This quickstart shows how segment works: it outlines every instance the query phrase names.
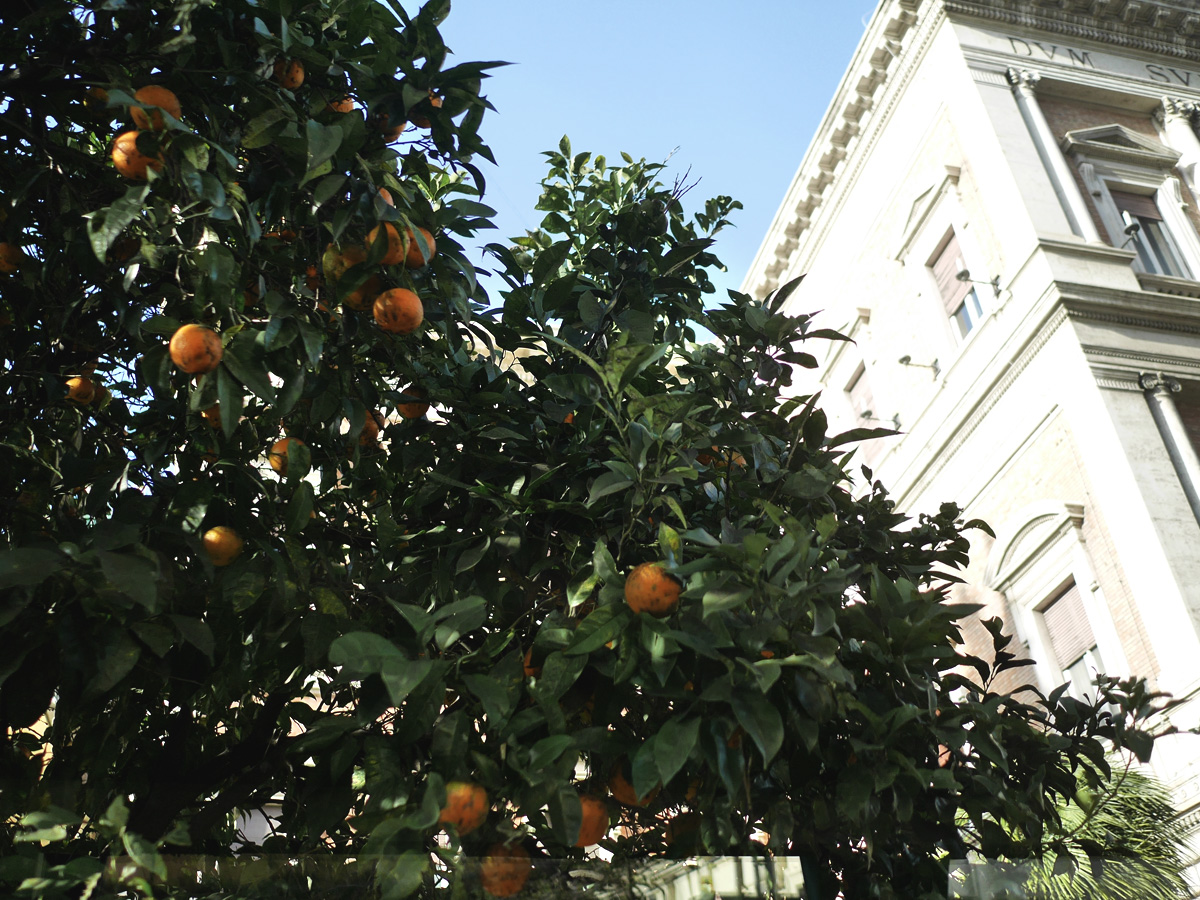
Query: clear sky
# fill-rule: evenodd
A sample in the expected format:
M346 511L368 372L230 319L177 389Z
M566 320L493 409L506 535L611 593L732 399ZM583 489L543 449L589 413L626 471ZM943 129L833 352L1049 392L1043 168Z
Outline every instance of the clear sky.
M493 70L482 91L498 111L485 116L481 134L494 152L499 167L483 163L489 205L498 210L497 231L480 235L480 245L536 227L542 215L534 209L544 168L541 151L556 148L562 135L569 134L574 152L589 151L619 161L620 152L661 161L676 148L665 182L691 167L690 180L700 179L684 203L693 209L710 196L729 195L745 204L714 248L730 271L716 282L720 293L740 285L875 7L877 0L598 0L453 0L451 14L439 29L454 55L446 65L475 60L503 60L514 64Z

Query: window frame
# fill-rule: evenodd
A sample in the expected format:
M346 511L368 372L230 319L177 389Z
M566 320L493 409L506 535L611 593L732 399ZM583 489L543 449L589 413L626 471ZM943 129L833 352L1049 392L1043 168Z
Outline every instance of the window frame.
M1111 245L1120 246L1127 243L1121 205L1113 196L1114 191L1148 198L1160 216L1167 246L1182 264L1185 274L1157 271L1146 264L1146 242L1139 229L1138 256L1131 264L1139 274L1180 278L1193 281L1200 280L1200 237L1186 211L1183 189L1176 169L1182 154L1160 142L1118 124L1068 132L1062 139L1062 150L1075 163L1092 198Z
M1054 652L1042 613L1074 583L1077 587L1098 654L1110 674L1129 675L1129 666L1105 599L1096 578L1082 532L1084 513L1083 505L1044 500L1026 507L1010 520L1013 524L1002 529L990 553L983 581L985 586L1006 595L1016 636L1026 645L1033 660L1039 688L1046 692L1072 680L1067 668L1076 660L1060 663Z
M985 303L973 282L958 282L966 286L961 298L952 309L938 276L939 265L953 246L957 251L952 262L957 271L971 271L967 258L970 251L964 247L963 233L956 223L952 223L946 230L925 262L925 268L936 294L942 305L949 332L958 347L964 346L986 321L993 311L991 304Z

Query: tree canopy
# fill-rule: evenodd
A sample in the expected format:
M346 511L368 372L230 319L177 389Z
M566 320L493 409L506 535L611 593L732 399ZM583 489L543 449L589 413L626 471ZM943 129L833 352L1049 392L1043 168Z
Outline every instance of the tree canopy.
M739 204L720 196L688 215L686 184L665 184L662 164L550 151L538 232L486 247L492 290L481 285L471 249L494 212L484 205L483 80L498 62L452 62L439 32L449 0L408 11L397 0L60 0L21 6L0 23L0 296L3 405L0 445L0 715L6 734L0 762L0 885L21 897L103 897L134 889L163 896L285 896L341 877L383 897L570 894L598 846L617 863L724 854L798 856L813 898L945 896L948 858L1033 853L1082 772L1106 771L1106 746L1148 755L1155 698L1140 681L1106 682L1096 701L995 693L993 675L1017 664L997 621L986 659L967 654L955 623L974 609L945 602L969 547L956 506L908 520L855 460L854 443L879 431L831 434L817 396L795 391L794 370L816 366L810 342L843 339L781 309L794 284L766 298L712 296L713 238ZM267 810L271 829L252 834L247 815Z

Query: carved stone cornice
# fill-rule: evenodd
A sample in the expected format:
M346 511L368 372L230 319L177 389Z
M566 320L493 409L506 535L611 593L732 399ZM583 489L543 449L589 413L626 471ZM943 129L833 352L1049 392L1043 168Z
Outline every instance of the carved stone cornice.
M1182 384L1177 380L1158 372L1147 372L1139 375L1138 384L1143 391L1161 393L1178 393L1182 391Z
M1062 0L1052 6L1043 0L942 0L947 13L965 16L1160 54L1195 59L1200 52L1200 9L1189 0Z
M1032 71L1014 67L1010 67L1005 70L1005 76L1010 86L1030 92L1035 91L1038 84L1041 79L1041 75Z
M1161 116L1176 116L1192 121L1200 107L1200 103L1193 99L1164 96L1161 101L1161 107L1155 112Z

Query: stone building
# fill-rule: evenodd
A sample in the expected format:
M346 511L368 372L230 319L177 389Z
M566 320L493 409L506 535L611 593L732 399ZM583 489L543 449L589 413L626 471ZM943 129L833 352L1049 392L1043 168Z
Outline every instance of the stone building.
M881 0L742 286L756 297L806 272L788 307L794 311L823 310L818 320L854 337L829 348L818 375L834 426L895 425L902 435L874 441L859 451L904 510L916 515L950 499L994 526L996 540L975 534L966 595L1006 622L1036 666L1035 678L1045 690L1064 682L1087 692L1095 671L1139 675L1186 702L1173 717L1185 728L1200 719L1200 195L1196 112L1200 105L1200 2L1186 0ZM1186 736L1156 748L1153 766L1194 820L1200 805L1200 737Z

